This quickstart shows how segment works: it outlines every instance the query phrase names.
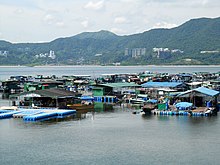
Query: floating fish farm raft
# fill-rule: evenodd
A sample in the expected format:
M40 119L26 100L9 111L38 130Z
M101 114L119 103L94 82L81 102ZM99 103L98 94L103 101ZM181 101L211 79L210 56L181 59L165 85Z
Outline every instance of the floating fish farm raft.
M76 110L72 110L58 109L19 109L17 110L0 110L0 119L12 118L23 118L24 121L34 121L45 120L53 118L62 118L66 117L70 115L74 115L76 112Z
M194 112L180 111L176 112L178 111L154 111L152 113L155 115L169 116L167 115L175 116L210 116L213 115L209 112Z

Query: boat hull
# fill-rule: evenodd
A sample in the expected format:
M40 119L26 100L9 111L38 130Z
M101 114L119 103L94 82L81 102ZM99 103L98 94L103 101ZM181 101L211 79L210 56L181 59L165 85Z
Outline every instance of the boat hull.
M143 110L145 114L152 114L152 110L154 109L148 108L144 108L141 110Z
M67 104L68 108L73 109L78 111L83 110L94 110L94 105L92 104L93 105L79 104L71 104L73 105L68 105Z

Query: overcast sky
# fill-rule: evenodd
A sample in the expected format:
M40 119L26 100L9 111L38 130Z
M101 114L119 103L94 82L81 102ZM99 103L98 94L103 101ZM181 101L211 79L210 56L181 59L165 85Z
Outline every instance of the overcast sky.
M153 28L170 28L181 25L183 23L193 18L207 17L212 18L220 17L220 0L0 0L0 40L6 40L12 42L48 42L60 37L69 37L78 34L82 32L91 31L107 30L119 35L128 35L143 32Z

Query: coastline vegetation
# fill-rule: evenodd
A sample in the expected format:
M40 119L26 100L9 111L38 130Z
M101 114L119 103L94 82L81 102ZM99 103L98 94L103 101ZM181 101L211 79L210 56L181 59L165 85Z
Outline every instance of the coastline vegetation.
M191 20L175 28L169 29L155 29L141 33L125 36L119 36L113 33L107 31L89 32L82 33L75 36L63 38L59 38L53 41L45 43L22 43L14 44L6 41L0 40L0 65L23 65L27 66L48 65L104 65L102 66L119 65L125 66L134 65L216 65L220 64L220 17L218 18L203 18ZM154 48L160 48L172 50L181 50L181 53L171 53L168 55L158 56L157 52L152 51ZM143 49L144 53L140 55L141 53L133 54L132 50L139 50ZM128 48L131 52L127 55L124 51Z

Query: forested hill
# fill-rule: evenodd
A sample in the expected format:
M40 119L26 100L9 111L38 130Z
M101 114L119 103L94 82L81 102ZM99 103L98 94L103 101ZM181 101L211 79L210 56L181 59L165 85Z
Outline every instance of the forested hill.
M169 29L154 29L142 33L124 36L119 36L108 31L90 32L85 32L71 37L63 38L59 38L53 41L45 43L22 43L12 44L12 43L0 40L0 65L42 65L49 64L47 65L70 64L95 64L106 65L119 64L124 65L151 64L220 64L220 18L201 18L197 19L193 19L175 28Z

